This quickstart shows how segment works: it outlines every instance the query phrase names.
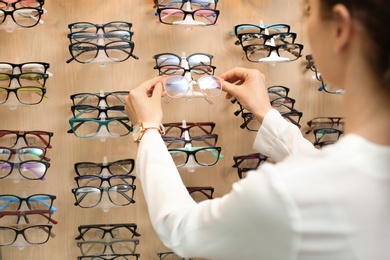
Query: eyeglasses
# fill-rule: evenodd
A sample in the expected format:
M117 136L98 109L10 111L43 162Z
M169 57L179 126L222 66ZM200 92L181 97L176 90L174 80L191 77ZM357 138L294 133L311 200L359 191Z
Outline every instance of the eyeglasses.
M78 255L77 260L138 260L138 259L140 256L140 254L133 253L135 254L109 254L90 256L79 256Z
M78 176L74 178L76 182L78 187L92 186L97 187L101 187L104 182L108 182L109 186L126 185L133 185L136 177L132 175L114 175L106 177L99 176L95 175L84 175L82 176Z
M104 41L108 40L110 42L123 40L121 41L131 41L132 37L134 33L132 31L124 30L115 30L107 33L99 34L99 33L77 32L68 34L68 38L69 38L71 43L77 42L79 43L86 42L90 42L99 43L99 39L103 39Z
M313 135L314 133L315 139L314 146L321 147L323 147L327 145L333 144L338 141L338 140L343 133L341 130L333 128L319 128L313 130Z
M177 98L184 97L190 89L191 84L197 83L202 94L207 97L213 97L219 95L222 89L222 79L211 75L207 75L202 77L197 80L189 80L185 77L181 76L173 76L165 78L161 81L168 96L172 98Z
M35 105L40 103L43 99L46 92L46 89L41 87L27 87L11 88L13 89L7 88L1 88L0 86L0 104L3 104L7 102L10 93L14 93L17 99L21 104L28 105Z
M173 252L160 252L162 253L157 253L157 257L158 256L160 260L190 260L193 258L183 258L179 256Z
M11 130L0 130L0 146L9 148L13 148L18 142L21 137L27 146L33 146L45 148L53 148L50 144L51 138L54 134L52 132L42 131L37 130L37 131L12 130Z
M34 72L25 72L27 73L15 74L0 73L0 87L3 88L7 88L11 86L12 79L16 79L20 87L44 87L47 79L48 78L48 74L44 73Z
M27 7L42 7L44 4L44 0L0 0L0 8L2 9L8 7L18 8Z
M51 225L30 225L20 228L9 226L0 226L0 246L8 246L13 244L17 240L18 235L22 235L26 242L30 244L41 244L46 243L51 235L51 231L52 227Z
M241 45L243 47L247 45L260 44L266 44L266 42L272 39L275 43L275 45L280 45L290 43L294 43L297 35L298 34L289 32L287 33L276 33L272 34L252 33L241 33L237 35L238 40L234 43L237 45Z
M134 167L134 159L124 159L122 160L118 160L113 162L109 162L106 164L101 163L85 162L79 162L74 164L74 168L76 172L76 174L80 176L87 175L100 175L105 168L108 172L113 175L127 175L131 173L133 171Z
M131 27L132 27L132 23L121 21L114 21L104 24L96 24L88 22L78 22L69 24L68 27L69 28L71 33L82 32L92 33L96 33L101 29L105 33L106 33L117 30L125 30L130 31Z
M270 101L272 107L279 111L280 112L290 112L294 110L294 107L296 100L290 97L280 97Z
M11 159L13 155L17 155L19 157L17 157L20 161L37 160L46 160L46 161L50 160L49 158L45 157L46 151L46 149L41 147L36 147L30 146L32 147L23 147L15 149L3 147L0 147L0 160L4 160L6 161Z
M193 138L188 139L181 137L176 137L164 136L163 139L165 143L168 148L182 148L186 146L186 144L190 144L194 147L215 146L217 142L218 138L218 134L206 134L208 135L197 136L191 137Z
M83 105L100 106L104 105L105 107L116 106L123 106L127 103L126 102L125 100L130 91L113 91L115 92L93 93L80 93L71 95L70 97L73 103L73 105ZM101 102L105 102L102 105Z
M248 171L257 169L261 163L267 161L268 157L262 154L258 153L254 153L254 154L235 156L234 155L233 159L235 163L232 167L237 168L238 175L240 179L245 178ZM245 173L245 175L242 174Z
M88 225L81 225L78 227L79 235L74 239L78 240L82 239L84 240L105 239L107 234L112 239L117 239L132 238L135 236L140 236L140 234L136 232L137 225L133 223L127 223L125 224L110 224Z
M156 62L156 66L154 68L156 69L162 66L169 65L177 66L181 66L181 62L183 58L173 53L161 53L153 56ZM194 53L185 58L186 62L187 61L189 68L192 68L199 65L211 65L212 60L213 56L209 54L203 53Z
M14 22L18 25L25 28L30 28L36 26L39 22L44 11L44 10L40 8L22 7L24 8L20 8L9 11L4 10L0 10L0 24L1 24L6 20L7 16L11 16Z
M172 123L164 123L163 125L165 128L165 133L166 133L164 137L178 137L178 138L182 137L185 132L187 132L188 133L190 137L194 137L212 133L215 127L215 123L213 122L185 122L184 126L182 122L176 122Z
M265 58L269 57L272 52L276 52L278 56L285 59L285 61L293 61L298 59L301 55L302 50L304 45L295 43L293 44L285 44L273 46L265 44L253 44L244 46L243 49L245 53L248 60L252 62L261 62Z
M30 180L44 180L47 170L50 166L50 163L44 161L38 160L28 160L21 162L12 162L1 160L0 161L0 179L3 179L10 175L13 172L14 168L18 170L19 174L23 177Z
M74 204L75 206L79 206L83 208L90 208L94 207L99 204L102 198L103 193L106 192L110 201L117 206L125 206L135 202L133 198L136 187L135 185L116 185L118 186L104 187L81 187L72 189L72 193L74 194L76 201Z
M23 200L25 202L29 210L51 210L54 212L58 210L53 206L53 202L56 198L56 196L47 194L36 194L26 197L21 197L14 195L8 194L0 195L0 211L6 210L4 211L13 211L20 210L22 205Z
M344 123L344 118L342 117L316 117L307 122L307 124L309 127L309 129L304 133L307 134L314 130L312 129L319 128L335 128L341 130L343 130Z
M201 24L206 26L215 25L217 21L219 14L219 10L211 9L201 9L189 11L184 10L176 8L158 8L156 14L158 17L158 21L164 24L172 25L176 24L180 24L180 22L184 21L189 14L194 21Z
M43 222L56 224L59 223L50 217L54 213L50 210L31 210L29 211L0 211L0 225L11 225L18 224L20 223L20 219L23 217L26 223L29 224L42 224L42 220L44 220ZM4 218L5 216L7 220L2 219Z
M324 82L320 72L318 71L316 66L312 55L310 54L306 55L306 57L308 63L306 67L306 69L309 69L314 72L313 80L314 78L321 82L321 84L319 88L318 87L318 91L322 91L323 90L328 93L333 94L342 94L344 93L344 89L337 88L328 84L327 84Z
M203 195L208 199L213 199L214 188L212 187L186 187L189 193L189 194L194 195L194 193L199 193Z
M221 147L190 147L186 148L182 148L168 149L168 150L172 157L175 164L178 168L182 167L186 165L188 161L190 156L194 156L193 157L196 163L202 166L211 166L217 163L220 158L223 158L220 154L221 150Z
M93 61L97 57L100 50L104 50L107 57L111 60L115 62L122 62L126 60L130 57L134 57L132 58L137 59L139 58L133 54L134 47L134 43L131 41L114 41L104 45L100 45L92 43L86 42L79 42L73 43L69 45L69 51L72 57L72 58L65 62L69 63L74 60L80 63L89 63Z
M35 62L17 63L17 64L5 62L0 62L0 73L11 74L13 74L16 68L18 68L20 73L32 73L37 72L42 73L46 73L48 68L50 67L49 63L41 62Z
M255 33L263 34L267 28L268 34L287 33L291 32L290 31L290 26L286 24L276 24L264 26L261 26L253 24L239 24L234 27L234 33L238 38L240 34Z
M216 67L215 66L207 65L198 65L193 67L189 69L186 69L182 67L173 65L163 65L165 66L158 67L159 73L159 75L179 75L184 76L187 72L191 72L191 76L196 75L202 75L206 74L210 75L214 75Z
M72 133L76 136L82 138L91 138L97 135L101 129L104 125L107 131L110 136L116 136L116 137L128 135L132 131L132 127L129 125L130 121L127 117L116 117L114 118L73 118L69 119L69 123L72 128L67 133Z
M96 106L84 105L78 105L76 106L71 106L71 110L74 117L81 118L96 118L101 117L99 116L104 113L105 117L120 117L127 116L126 111L125 113L125 108L122 104L122 106L100 107Z
M172 8L179 8L179 9L183 8L184 4L189 1L191 4L191 8L194 9L216 9L218 1L219 0L154 0L155 5L154 8L158 7L163 8L171 7Z
M242 129L246 128L247 130L252 131L258 131L260 127L260 123L256 118L251 112L247 112L249 113L242 113L241 117L244 119L244 123L239 127ZM301 127L299 123L303 113L298 111L294 109L294 110L287 112L280 112L282 116L283 117L288 121L294 124L300 128Z
M288 87L276 85L274 86L268 87L268 93L271 101L277 98L282 97L288 97L290 90Z
M281 114L283 118L297 126L299 128L301 128L300 121L303 115L303 113L294 109L293 111L287 112L282 112Z
M107 250L108 247L112 253L117 254L126 254L131 253L131 254L135 253L136 248L140 240L132 238L133 239L117 239L109 241L100 240L92 241L83 241L77 242L77 246L80 248L82 256L100 255L104 254Z

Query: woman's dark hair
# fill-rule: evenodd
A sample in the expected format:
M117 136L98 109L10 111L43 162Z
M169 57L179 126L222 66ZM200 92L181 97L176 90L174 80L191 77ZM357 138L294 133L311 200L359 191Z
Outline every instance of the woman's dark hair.
M371 40L367 39L371 45L370 52L367 54L372 66L377 71L377 75L382 78L382 80L389 89L390 87L390 9L390 4L389 0L320 0L321 6L325 12L331 10L333 6L339 3L345 5L349 10L353 18L359 21L365 28Z

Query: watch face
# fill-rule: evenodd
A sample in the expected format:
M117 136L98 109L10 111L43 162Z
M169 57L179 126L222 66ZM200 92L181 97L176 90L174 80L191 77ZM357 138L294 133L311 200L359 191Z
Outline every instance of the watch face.
M137 123L138 124L134 124L133 127L132 132L133 140L136 141L138 140L140 133L141 128L139 124Z

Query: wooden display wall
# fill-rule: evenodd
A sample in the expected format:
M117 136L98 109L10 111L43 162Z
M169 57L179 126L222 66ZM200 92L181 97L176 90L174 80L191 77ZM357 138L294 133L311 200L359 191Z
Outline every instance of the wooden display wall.
M81 253L76 245L77 227L84 224L137 223L140 242L136 251L141 255L141 259L158 259L157 252L169 251L160 241L150 223L140 181L136 180L135 203L124 207L113 207L106 213L100 208L84 209L73 205L75 201L71 189L76 187L74 167L75 162L89 161L94 162L113 161L126 158L136 158L137 148L130 136L108 139L104 142L98 139L82 139L66 132L70 127L68 121L72 116L70 95L83 92L130 90L145 80L158 75L158 71L153 69L155 62L152 55L165 52L190 54L200 52L211 54L217 75L237 66L258 69L266 75L268 86L282 85L290 88L290 97L296 99L295 108L304 113L301 121L303 133L307 121L316 116L342 116L341 103L342 97L317 91L320 82L312 79L313 73L305 68L306 64L305 55L310 53L305 30L305 19L302 15L300 1L282 0L220 0L217 7L220 12L217 26L194 27L191 31L180 26L170 26L157 23L154 14L153 1L117 0L46 0L44 7L47 11L43 18L44 23L29 29L18 29L12 32L0 31L0 62L22 63L29 61L41 61L50 63L49 71L54 74L46 81L48 99L36 106L22 106L12 109L5 105L0 105L0 128L8 130L43 130L53 132L52 147L47 152L51 165L44 181L33 181L23 180L18 183L8 180L0 180L0 193L24 196L40 193L52 194L58 196L53 205L59 210L51 216L59 222L52 230L56 235L45 244L38 246L29 246L21 250L13 246L1 248L3 260L24 259L44 260L61 259L76 259ZM243 119L232 114L238 109L238 104L233 104L222 94L211 100L215 103L211 105L203 99L175 99L168 103L163 102L164 122L179 122L183 120L197 122L211 121L216 123L215 133L219 136L217 146L222 147L223 158L215 166L198 169L194 172L180 171L184 183L189 186L211 186L215 188L214 197L219 197L229 192L233 183L238 180L237 172L233 166L233 156L253 153L252 144L256 133L238 127ZM112 21L127 21L133 23L135 49L134 53L140 60L130 58L126 62L106 64L81 64L76 62L66 63L70 56L68 49L68 23L79 22L106 23ZM291 25L291 31L297 33L296 43L304 44L302 57L296 61L272 66L268 64L252 63L242 58L244 54L240 46L234 45L236 38L231 35L234 26L243 23L258 24L261 19L266 24L285 23Z

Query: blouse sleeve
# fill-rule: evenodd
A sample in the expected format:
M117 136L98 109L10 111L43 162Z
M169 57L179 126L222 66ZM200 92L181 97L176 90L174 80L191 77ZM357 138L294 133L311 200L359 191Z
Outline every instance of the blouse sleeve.
M275 175L271 173L272 167L267 171L267 165L262 166L262 173L254 172L232 186L232 191L221 198L217 198L196 203L189 194L184 185L176 167L160 135L155 131L147 131L140 144L137 159L137 174L141 182L152 225L163 243L178 254L184 257L200 257L212 259L289 259L294 249L295 233L292 226L293 220L290 203L279 189L269 177Z
M289 155L304 153L317 153L319 150L314 147L313 144L304 137L297 126L285 120L277 110L271 109L266 115L256 136L253 148L263 154L271 158L277 162L282 160Z

